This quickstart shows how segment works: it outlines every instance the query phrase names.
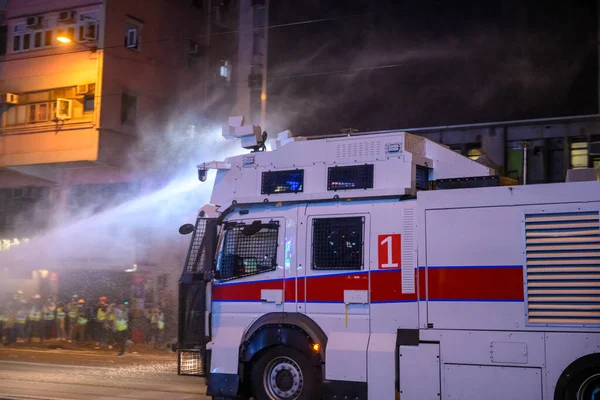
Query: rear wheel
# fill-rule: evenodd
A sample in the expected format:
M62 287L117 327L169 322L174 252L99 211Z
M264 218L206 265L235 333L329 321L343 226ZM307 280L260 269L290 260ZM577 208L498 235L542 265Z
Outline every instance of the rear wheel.
M589 370L584 370L571 377L566 386L562 400L600 400L600 369L587 369Z
M584 381L580 386L577 393L577 400L600 400L600 372L598 372L590 376L586 379Z
M314 400L320 398L321 379L320 368L312 365L308 357L301 352L289 347L277 346L266 350L261 354L251 369L251 381L253 394L256 400Z

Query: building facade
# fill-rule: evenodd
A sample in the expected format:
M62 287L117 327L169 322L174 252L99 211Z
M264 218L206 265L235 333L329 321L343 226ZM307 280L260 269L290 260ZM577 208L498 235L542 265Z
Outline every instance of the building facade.
M156 187L169 172L157 168L165 162L156 159L176 111L186 104L186 114L197 115L202 112L201 102L207 65L199 61L199 51L195 43L207 33L206 22L210 15L203 3L189 0L63 0L50 2L31 0L9 0L1 3L0 60L0 255L45 232L49 232L82 215L94 215ZM178 274L170 274L171 285L165 284L165 274L175 268L178 273L183 261L158 249L153 253L152 234L143 234L135 243L135 248L119 252L106 249L101 257L69 257L69 251L59 260L40 265L25 262L17 266L4 263L3 282L13 282L5 290L13 290L16 284L12 276L43 278L57 277L49 271L63 271L81 268L131 269L136 264L136 275L145 268L153 270L151 291L156 293L159 280L162 289L175 284ZM33 290L40 285L22 284ZM156 296L149 296L148 302L156 301Z
M589 168L600 168L600 114L522 121L511 121L470 125L409 129L407 130L446 145L458 152L472 159L494 168L498 174L517 180L521 184L561 182L565 180L568 169Z

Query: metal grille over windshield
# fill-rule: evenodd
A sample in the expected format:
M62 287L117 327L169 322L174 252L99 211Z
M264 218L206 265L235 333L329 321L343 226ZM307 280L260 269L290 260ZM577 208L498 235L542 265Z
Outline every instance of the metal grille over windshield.
M251 224L237 223L226 223L221 258L217 271L217 279L225 281L258 274L275 270L277 265L278 230L280 225L276 222L261 223L261 221L256 221Z
M197 221L195 230L191 242L185 266L185 273L200 273L211 270L214 252L214 248L216 244L216 231L217 229L216 220L212 219L200 218Z

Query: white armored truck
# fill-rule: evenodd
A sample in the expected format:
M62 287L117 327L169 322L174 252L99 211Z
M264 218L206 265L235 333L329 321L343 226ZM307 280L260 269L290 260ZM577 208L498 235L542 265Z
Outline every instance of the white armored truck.
M193 234L180 285L179 374L206 376L209 396L228 399L285 400L327 399L416 400L460 399L513 400L600 400L600 181L590 181L535 185L503 185L492 170L427 139L403 132L388 131L315 138L295 138L282 133L272 151L261 151L261 129L234 118L223 134L240 138L244 147L255 151L198 166L201 181L209 168L218 169L210 203L201 207L195 225L184 225L179 231Z

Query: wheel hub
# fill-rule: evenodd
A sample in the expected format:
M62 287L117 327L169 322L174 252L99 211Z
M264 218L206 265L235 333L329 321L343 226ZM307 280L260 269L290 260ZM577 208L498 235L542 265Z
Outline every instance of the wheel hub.
M600 374L595 374L586 379L582 384L579 389L577 395L577 400L600 400Z
M293 400L298 398L302 390L303 384L303 378L302 371L298 364L293 360L287 357L278 357L270 362L265 370L264 377L264 385L268 395L275 400Z

